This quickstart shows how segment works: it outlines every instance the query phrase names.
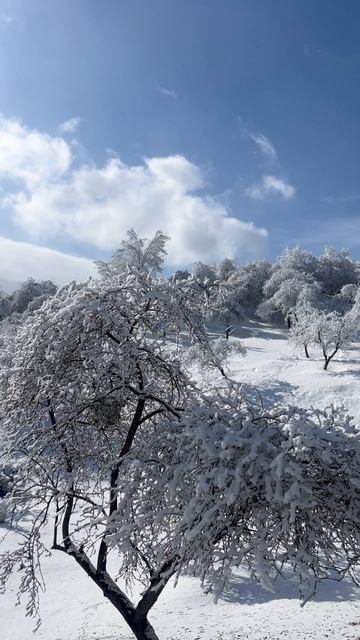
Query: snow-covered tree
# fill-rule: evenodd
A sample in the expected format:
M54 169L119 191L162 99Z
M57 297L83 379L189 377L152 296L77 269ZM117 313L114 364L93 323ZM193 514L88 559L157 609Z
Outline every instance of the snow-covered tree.
M308 349L309 345L317 345L321 350L324 360L324 368L326 371L330 363L339 350L346 349L354 339L356 331L356 323L355 313L350 311L342 315L336 311L328 312L310 307L306 305L296 307L296 320L291 327L289 337L295 344L303 346L308 357Z
M256 308L263 299L263 287L269 276L271 265L265 259L239 266L234 260L226 259L214 267L200 263L194 263L192 277L203 287L206 294L206 299L208 314L208 318L228 329L232 330L244 315L253 314Z
M315 343L316 320L315 319L316 313L312 307L306 304L302 305L298 305L292 313L292 319L289 331L289 340L296 346L304 348L305 356L309 359L309 346Z
M224 329L226 339L228 339L235 329L239 321L243 316L244 312L243 308L238 298L237 292L234 286L229 283L224 284L216 283L217 286L213 288L212 295L208 309L208 318Z
M274 411L245 400L239 386L223 375L217 393L206 392L189 377L189 368L184 366L184 346L191 343L202 356L201 366L222 370L222 359L234 348L231 339L210 343L204 327L204 301L210 279L161 280L154 275L157 268L127 260L119 267L102 265L99 281L66 285L16 325L16 340L0 343L0 418L4 435L2 460L17 467L3 497L8 527L20 527L26 522L19 547L0 555L0 589L4 588L11 573L19 571L19 596L28 596L27 613L37 615L42 584L41 559L47 552L47 533L52 526L52 549L75 561L123 617L138 640L156 640L157 636L147 616L171 578L186 570L200 577L206 589L219 596L231 575L232 567L244 563L265 586L270 586L285 564L292 568L299 581L303 602L313 595L318 580L353 575L360 555L360 448L359 433L339 408L322 411L275 407ZM127 590L131 580L139 580L143 588L139 601L133 603ZM125 579L126 588L120 588L117 578Z
M265 299L259 306L257 310L257 315L265 319L269 319L275 314L280 312L283 317L288 319L288 326L291 327L291 312L299 301L300 296L309 300L313 300L318 294L319 287L313 275L315 260L313 256L299 247L295 247L290 249L286 249L274 264L271 270L270 276L264 285L263 290Z
M244 563L264 586L270 587L285 564L292 568L300 584L300 596L304 602L313 595L318 581L328 578L352 576L359 557L360 496L360 434L340 410L331 408L323 412L296 408L268 410L247 403L234 383L215 395L199 394L182 373L174 355L144 336L143 308L130 318L112 292L72 288L63 289L24 329L11 371L5 371L6 394L2 401L8 454L18 460L18 471L12 482L13 487L4 499L9 504L8 517L13 526L28 521L20 547L1 556L0 580L4 583L15 568L20 572L20 595L29 595L28 613L37 612L41 559L47 548L40 534L48 521L53 522L53 551L62 551L75 560L126 620L138 640L157 640L147 615L172 576L186 570L200 577L206 589L219 596L231 576L232 567ZM135 605L110 573L111 565L117 576L139 579L145 589Z
M114 254L110 262L97 261L97 264L100 276L106 278L122 273L129 267L133 270L143 273L150 273L157 276L162 270L165 257L167 253L165 247L166 243L169 238L161 231L157 231L153 237L149 240L138 236L134 229L129 229L127 233L127 240L122 241L120 248Z
M190 277L191 279L191 273L186 270L177 270L171 277L170 279L175 282L189 279Z
M200 262L193 263L192 268L191 275L197 282L201 283L205 286L211 286L217 280L216 268L210 265Z
M29 278L16 290L10 295L10 298L12 306L12 312L19 313L21 314L28 309L29 305L33 304L33 309L41 305L44 300L55 293L57 288L52 281L45 281L37 282L33 279Z
M289 329L292 323L293 312L298 304L315 303L319 294L319 285L312 277L303 273L293 272L288 271L286 275L279 271L274 273L264 288L265 295L274 290L274 292L269 298L259 305L256 314L265 319L270 319L272 315L278 312L287 320Z
M318 258L298 247L286 249L272 267L270 276L264 286L264 301L258 306L258 313L261 317L268 318L279 312L290 321L292 312L297 303L304 302L303 289L307 289L306 299L308 303L328 311L343 310L345 298L341 298L341 290L346 285L356 285L359 281L359 265L353 261L345 250L338 253L331 247L327 247L322 255ZM301 294L303 299L299 299Z
M221 282L226 280L237 271L237 266L236 261L232 259L226 258L219 263L216 267L216 271L217 277Z
M12 310L11 301L10 303L9 296L0 292L0 321L7 317L11 314Z
M344 311L344 312L350 310L354 306L357 301L359 297L359 284L347 284L341 287L340 293L336 296L339 302L341 307Z
M342 315L335 312L324 314L319 314L316 326L316 342L321 348L325 362L324 369L326 370L333 357L337 354L339 350L346 349L354 339L356 328L353 321L353 316L349 313Z
M263 290L265 283L269 277L271 267L270 263L265 260L259 260L241 266L229 276L229 282L236 292L237 298L242 307L248 313L253 313L263 299Z
M231 284L228 275L222 281L217 274L217 268L200 262L193 264L191 280L189 282L193 287L195 294L200 297L205 318L209 321L214 322L225 329L226 339L231 334L233 327L242 315L242 309L236 291L236 287ZM233 261L223 261L230 269L229 264Z
M57 288L52 281L44 281L38 282L31 278L28 278L20 287L10 294L4 294L0 292L0 321L14 313L21 314L28 312L32 313L36 308L40 307L44 300L55 293Z
M322 283L324 293L333 296L340 293L342 286L350 284L355 284L359 282L359 268L356 262L353 261L349 255L348 251L344 249L337 253L335 249L331 246L325 248L323 254L317 259L314 271L314 275L317 280Z
M120 505L119 477L122 473L123 458L140 442L144 443L153 437L163 419L178 420L189 396L194 393L181 364L182 350L175 346L186 333L190 341L207 344L198 303L181 289L166 281L155 280L146 273L130 272L103 283L90 283L86 286L72 284L63 288L20 326L11 351L3 344L0 412L6 427L6 447L9 461L20 458L21 466L10 501L13 507L11 518L13 523L21 520L29 508L34 516L33 525L17 553L3 558L3 579L10 568L20 562L24 576L19 590L29 590L31 610L36 610L36 592L39 585L36 571L43 547L39 537L38 507L45 521L50 515L50 504L55 511L53 546L72 556L89 574L121 612L139 638L151 637L144 607L148 599L157 598L163 587L164 575L172 566L164 555L148 572L147 595L141 608L136 610L111 580L107 572L107 559L109 547L109 528L105 521L96 524L88 506L98 504L98 517L105 515L110 522ZM91 566L91 549L96 540L101 540L96 567ZM81 512L85 519L81 534L72 533L71 528ZM133 553L140 572L146 556L134 548ZM127 555L122 547L121 571L127 573ZM160 338L164 333L174 338L173 347ZM27 488L35 481L33 489Z
M289 270L293 270L307 274L313 274L315 269L316 259L311 253L303 249L298 244L297 246L285 249L274 265L275 269Z
M246 356L246 349L240 340L227 336L211 340L204 345L200 343L193 345L185 350L184 355L184 361L186 365L195 366L199 367L202 373L202 378L206 378L206 372L210 369L218 369L223 376L227 379L226 368L226 363L230 356L238 355L244 357Z

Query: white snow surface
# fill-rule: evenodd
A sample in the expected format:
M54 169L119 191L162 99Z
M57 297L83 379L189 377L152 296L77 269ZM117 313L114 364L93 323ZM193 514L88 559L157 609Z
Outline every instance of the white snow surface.
M278 581L275 594L268 592L252 581L244 570L235 573L230 587L215 605L212 596L204 594L197 579L183 576L175 589L169 584L148 616L161 640L280 640L288 638L292 640L313 639L360 639L360 589L349 581L323 583L319 588L315 599L302 608L299 604L297 586L290 578ZM321 355L315 353L310 361L288 344L286 329L272 327L263 323L249 322L234 335L240 337L247 349L247 358L236 356L230 359L229 368L231 376L247 385L255 384L260 390L265 403L281 402L306 406L324 407L332 403L343 404L356 421L360 420L359 386L360 378L360 344L356 342L346 354L342 353L330 363L329 371L323 371ZM52 556L44 560L43 571L47 589L41 597L42 624L34 636L32 632L35 624L33 619L25 617L25 604L16 607L16 576L12 577L6 594L0 597L0 640L27 640L33 637L37 640L132 640L133 636L119 615L72 559L55 551ZM11 532L7 537L7 546L16 544L16 536Z

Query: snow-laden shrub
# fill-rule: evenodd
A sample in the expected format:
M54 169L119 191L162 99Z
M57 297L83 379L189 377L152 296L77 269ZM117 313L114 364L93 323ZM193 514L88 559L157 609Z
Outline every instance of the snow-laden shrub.
M220 370L223 374L227 367L227 361L229 357L237 355L244 357L246 356L246 349L239 339L220 337L210 341L205 348L200 344L193 345L184 351L184 361L186 365L191 366L195 365L206 371L210 368L214 368Z
M341 288L340 292L337 297L342 301L349 304L349 305L353 305L356 301L357 293L358 295L359 288L358 284L346 284Z

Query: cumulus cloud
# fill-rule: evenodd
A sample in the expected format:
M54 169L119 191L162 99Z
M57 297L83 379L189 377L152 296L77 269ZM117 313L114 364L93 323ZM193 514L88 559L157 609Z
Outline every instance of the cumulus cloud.
M83 118L79 117L74 117L64 122L59 125L58 130L61 134L72 133L74 133L78 128Z
M159 228L170 237L168 263L175 266L188 265L194 260L215 261L228 256L254 257L264 254L267 232L234 217L220 200L204 193L205 179L201 169L181 155L146 159L137 166L126 165L118 158L111 158L101 167L90 165L71 166L71 150L64 140L27 130L21 124L12 122L11 146L8 142L8 153L11 159L10 168L0 154L0 176L16 178L23 182L23 188L8 193L2 202L10 209L17 225L36 241L62 236L105 250L115 250L131 225L141 235L150 236ZM39 157L35 158L28 151L33 145L34 135L40 149L42 143L47 162L46 171ZM3 122L2 129L6 130L7 124Z
M54 137L36 130L29 130L16 119L6 119L0 115L0 176L23 183L29 189L48 183L59 178L69 169L72 159L72 155L70 147L62 138Z
M295 187L288 183L284 178L280 178L272 175L264 175L260 183L254 184L247 188L245 192L247 196L254 200L263 200L272 196L278 196L287 200L292 199L296 193Z
M216 260L239 253L249 256L259 255L264 251L266 232L229 215L224 205L213 198L198 194L197 190L202 187L203 179L200 169L181 156L173 156L165 158L153 158L138 166L129 166L116 159L111 159L103 168L83 167L72 172L67 179L42 186L29 192L22 192L12 196L11 201L17 224L34 237L52 237L62 234L102 249L115 249L131 225L142 235L150 236L158 229L162 229L172 240L169 247L169 261L175 265L187 264L197 259Z
M93 262L88 259L74 256L44 247L28 243L14 241L0 236L0 254L2 258L1 271L1 278L8 283L19 283L32 276L36 280L45 280L50 279L59 285L63 284L72 280L84 281L91 275L95 275L96 270Z

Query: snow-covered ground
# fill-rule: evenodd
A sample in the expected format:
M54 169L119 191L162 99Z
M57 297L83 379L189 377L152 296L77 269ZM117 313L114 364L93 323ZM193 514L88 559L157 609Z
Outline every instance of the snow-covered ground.
M343 404L351 415L360 422L360 395L359 391L360 375L360 343L353 343L346 353L340 351L331 362L327 371L323 370L324 361L319 351L310 350L310 360L306 359L305 354L288 343L286 329L269 327L269 325L256 322L249 322L246 327L240 328L235 335L240 337L247 350L246 358L236 358L229 362L232 377L247 384L256 385L260 390L265 401L272 403L277 402L295 403L301 406L312 406L322 408L332 403Z
M270 593L251 581L244 571L234 576L231 587L215 605L210 595L204 595L196 579L184 576L175 590L168 585L149 617L162 640L274 640L288 638L292 640L309 639L360 639L360 589L347 581L340 583L329 582L320 586L315 600L300 609L296 585L290 580L278 582L276 593ZM237 333L247 348L247 358L235 357L230 361L231 375L246 385L255 384L260 389L265 402L283 402L322 407L334 402L343 403L356 420L360 421L359 387L360 377L360 344L355 344L351 350L332 361L327 372L323 371L320 354L310 361L289 346L285 329L250 322ZM61 553L55 553L52 557L45 560L43 567L47 588L41 599L42 625L34 636L39 640L131 640L132 636L118 614L76 564ZM11 581L8 592L0 598L0 640L27 640L31 638L34 621L24 617L24 606L14 607L16 596L16 577ZM16 542L9 536L8 544Z

